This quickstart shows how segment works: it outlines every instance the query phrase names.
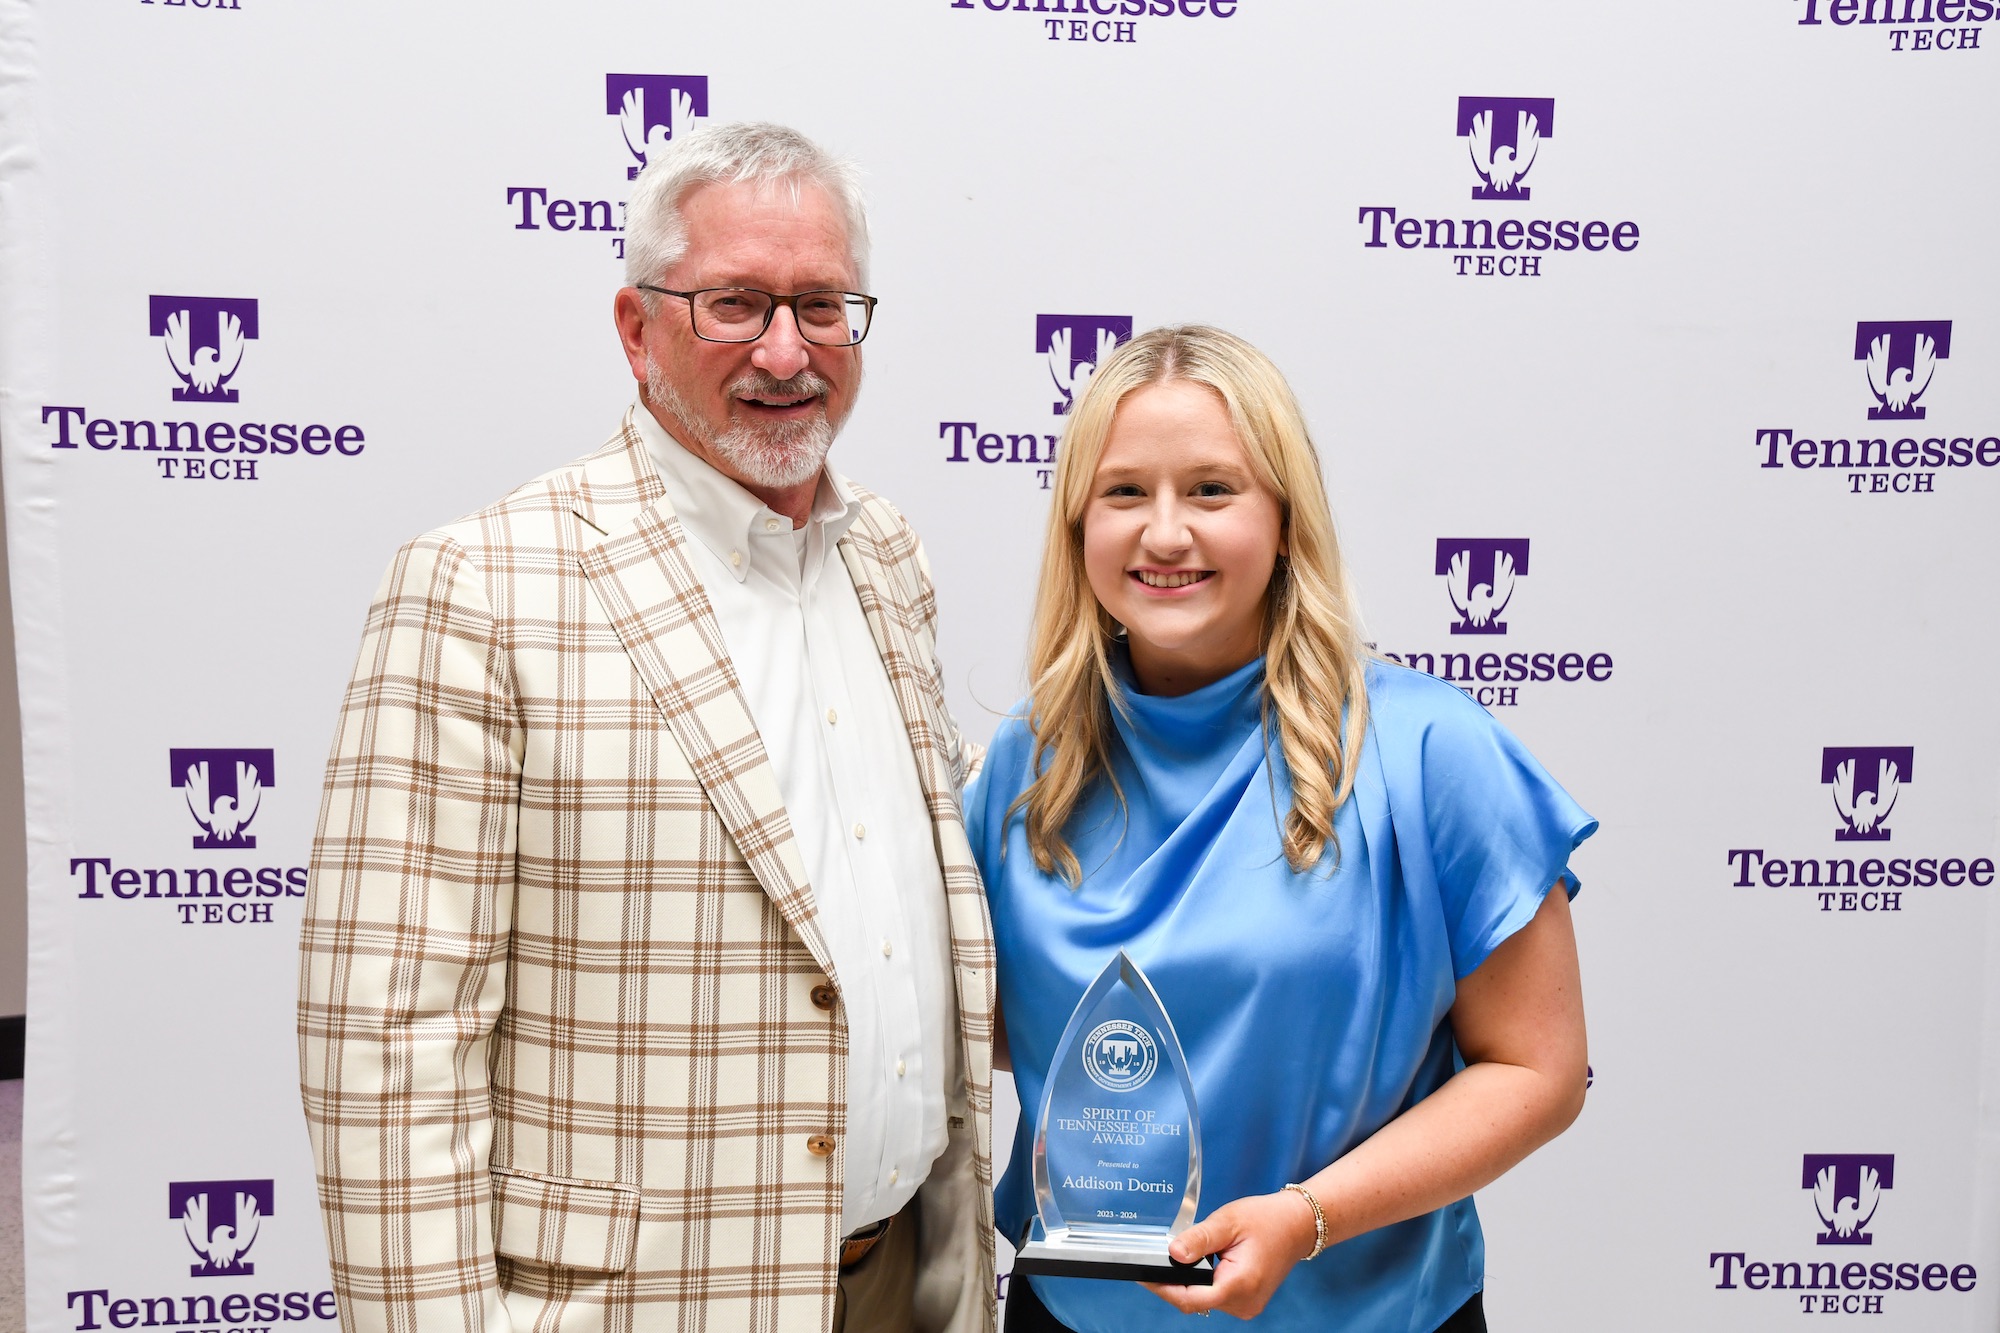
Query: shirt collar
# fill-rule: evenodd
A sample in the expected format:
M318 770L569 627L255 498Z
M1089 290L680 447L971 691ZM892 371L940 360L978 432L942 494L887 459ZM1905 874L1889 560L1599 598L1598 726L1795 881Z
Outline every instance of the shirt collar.
M788 565L793 574L783 582L794 583L798 576L791 521L696 455L665 430L642 400L633 411L634 426L661 475L682 527L711 551L739 583L746 579L753 564L769 560L781 569ZM841 538L858 516L852 486L831 468L823 465L806 526L808 565L816 565Z

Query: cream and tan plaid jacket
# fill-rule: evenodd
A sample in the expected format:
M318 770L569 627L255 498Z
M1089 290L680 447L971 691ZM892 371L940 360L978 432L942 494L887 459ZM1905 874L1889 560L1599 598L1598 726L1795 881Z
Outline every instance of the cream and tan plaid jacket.
M302 1087L343 1322L349 1333L777 1333L828 1329L834 1312L845 1134L845 1022L814 902L776 782L660 479L629 419L602 450L400 550L372 607L329 762L303 925L299 1027ZM927 798L947 894L965 1081L949 1103L949 1143L922 1192L920 1324L960 1333L994 1328L990 1137L994 954L958 795L975 756L946 711L934 649L934 596L917 538L892 506L862 491L859 517L839 545L888 672Z

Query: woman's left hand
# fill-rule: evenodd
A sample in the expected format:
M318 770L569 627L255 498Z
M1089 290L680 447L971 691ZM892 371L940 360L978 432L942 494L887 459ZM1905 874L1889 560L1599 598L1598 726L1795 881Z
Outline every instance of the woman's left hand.
M1204 1314L1217 1310L1247 1320L1259 1314L1294 1265L1312 1251L1316 1236L1314 1216L1309 1205L1294 1191L1247 1197L1229 1203L1175 1239L1169 1250L1179 1262L1193 1262L1206 1255L1215 1255L1215 1280L1212 1287L1144 1284L1159 1297L1183 1312Z

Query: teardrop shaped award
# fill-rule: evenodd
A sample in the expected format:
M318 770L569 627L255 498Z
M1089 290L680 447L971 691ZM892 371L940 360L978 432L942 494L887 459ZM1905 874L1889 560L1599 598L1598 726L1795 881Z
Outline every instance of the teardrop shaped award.
M1183 1265L1170 1258L1167 1243L1195 1220L1201 1176L1200 1130L1193 1089L1175 1031L1149 980L1122 950L1087 988L1062 1035L1048 1076L1033 1140L1032 1171L1037 1214L1013 1271L1034 1275L1105 1278L1185 1285L1210 1285L1214 1277L1209 1259Z

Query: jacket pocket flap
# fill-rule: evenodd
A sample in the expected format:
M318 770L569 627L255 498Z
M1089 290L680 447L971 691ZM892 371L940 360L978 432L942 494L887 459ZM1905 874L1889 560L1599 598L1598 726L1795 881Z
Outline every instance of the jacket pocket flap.
M622 1272L630 1266L635 1255L640 1195L632 1186L543 1175L496 1167L491 1171L496 1252L508 1258L545 1265L604 1272Z

